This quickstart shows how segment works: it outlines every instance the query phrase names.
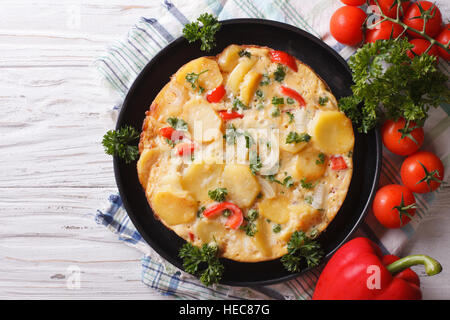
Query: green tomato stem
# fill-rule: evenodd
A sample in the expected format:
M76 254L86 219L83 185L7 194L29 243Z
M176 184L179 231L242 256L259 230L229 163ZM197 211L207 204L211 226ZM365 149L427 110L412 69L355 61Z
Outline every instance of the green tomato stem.
M426 255L411 255L400 259L390 264L386 267L390 273L394 276L398 273L406 269L416 265L424 265L426 274L430 276L436 275L442 271L442 267L440 263L436 260Z

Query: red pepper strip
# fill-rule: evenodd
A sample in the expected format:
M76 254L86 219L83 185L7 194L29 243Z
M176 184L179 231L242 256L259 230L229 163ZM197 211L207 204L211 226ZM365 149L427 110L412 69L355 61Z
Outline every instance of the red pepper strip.
M164 127L159 130L159 134L164 137L173 141L177 141L182 140L184 136L182 132L180 131L178 131L171 127Z
M294 90L290 88L284 86L280 86L280 89L281 93L287 96L296 100L299 104L302 107L306 105L306 103L301 94Z
M208 218L214 218L223 211L228 209L233 213L229 216L225 225L233 229L237 229L243 222L243 215L242 211L238 206L233 203L229 202L221 202L211 206L204 211L203 215Z
M369 239L360 236L348 242L339 249L331 258L321 273L312 299L320 300L420 300L422 296L417 279L410 267L421 264L425 266L426 273L430 276L437 274L442 271L442 266L434 259L425 255L413 255L402 258L386 266L383 262L389 262L389 258L384 258L379 247Z
M238 118L242 118L245 116L242 114L234 111L230 112L229 112L225 110L223 111L219 111L219 113L220 117L224 120L230 120Z
M275 50L271 50L269 54L272 62L283 64L287 66L293 70L295 72L299 71L298 70L295 58L287 53L282 51Z
M207 101L211 103L215 103L220 102L226 93L226 91L223 85L220 85L214 89L209 93L208 93L206 97Z
M178 156L190 155L194 152L195 148L195 144L191 142L185 142L187 143L182 143L178 144L175 146L176 150L176 154L180 155Z
M191 241L193 242L195 238L193 233L191 232L188 233L188 234Z
M337 171L347 169L347 165L343 157L341 156L332 156L330 159L332 169Z

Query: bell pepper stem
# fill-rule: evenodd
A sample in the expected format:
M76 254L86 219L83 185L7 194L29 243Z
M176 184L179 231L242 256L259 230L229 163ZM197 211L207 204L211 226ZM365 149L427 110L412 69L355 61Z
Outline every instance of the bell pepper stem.
M430 276L436 275L442 271L442 267L440 263L436 260L426 255L409 255L394 262L390 264L386 267L391 274L394 275L406 269L416 265L424 265L426 274Z

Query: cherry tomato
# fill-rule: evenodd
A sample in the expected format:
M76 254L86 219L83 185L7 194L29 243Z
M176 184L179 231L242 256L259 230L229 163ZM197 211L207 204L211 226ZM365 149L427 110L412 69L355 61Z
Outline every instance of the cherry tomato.
M444 177L444 167L442 162L436 155L431 152L425 151L420 151L406 158L402 164L400 173L403 184L413 192L418 193L427 193L436 190L440 185Z
M397 38L404 31L403 27L398 24L394 23L390 21L383 21L372 29L366 29L365 43L373 43L378 40L387 40L391 38L391 34L393 39Z
M354 6L360 6L366 3L366 0L341 0L341 2L347 5Z
M398 5L396 3L393 7L394 1L397 2L397 0L378 0L378 5L379 3L382 13L383 13L387 16L395 19L397 16L397 9ZM407 10L411 3L411 2L406 0L402 0L401 8L399 14L400 12L400 17L401 16L406 13ZM376 7L376 4L374 0L370 0L369 4L371 5L375 5Z
M407 55L412 59L413 59L415 55L421 55L427 50L430 45L430 42L424 39L413 39L409 41L409 42L415 46L410 50L408 50ZM440 61L439 60L439 56L437 48L434 44L429 51L426 53L429 55L435 56L436 58L436 62Z
M447 45L450 41L450 24L446 24L446 25L443 29L435 39L442 44ZM450 60L450 53L444 49L440 47L436 46L439 54L441 57L448 61Z
M208 102L213 103L215 103L220 102L225 95L226 93L226 91L223 85L221 85L219 86L211 91L212 92L208 93L206 97Z
M336 10L332 16L330 22L330 32L333 37L340 43L348 45L353 46L357 45L362 42L363 38L363 25L367 16L365 12L361 9L357 7L349 6L345 6Z
M419 31L423 30L424 22L423 18L416 18L421 16L421 10L419 6L421 6L422 10L428 12L429 10L429 15L433 17L427 21L425 28L425 33L431 37L435 37L439 32L441 28L442 20L442 16L440 11L434 3L427 1L419 1L412 4L408 9L403 19L403 22L410 27L414 28ZM408 30L409 35L414 38L423 38L421 35L415 32Z
M415 198L412 192L407 187L400 185L393 184L391 185L387 185L379 189L376 194L372 205L374 214L378 221L386 228L398 228L407 224L415 213Z
M406 122L403 118L396 121L390 120L385 121L381 129L382 140L385 147L390 151L395 154L403 156L410 155L417 151L422 145L424 140L424 132L422 127L417 127L414 122L410 122L407 128L405 128Z

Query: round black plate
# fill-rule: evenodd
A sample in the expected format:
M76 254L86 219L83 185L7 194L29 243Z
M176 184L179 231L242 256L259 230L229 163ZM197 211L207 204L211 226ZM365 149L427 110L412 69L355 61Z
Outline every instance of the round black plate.
M128 93L125 100L118 119L117 128L127 125L140 129L144 120L146 111L157 94L179 68L191 60L201 56L218 54L229 44L251 44L270 47L274 49L286 51L308 65L328 84L336 98L349 95L352 82L351 74L346 62L332 49L320 40L306 32L292 26L274 21L255 19L234 19L223 21L221 29L216 36L217 44L213 52L207 54L199 50L199 44L190 44L183 38L179 38L167 46L150 61L137 78ZM354 173L348 193L343 205L335 218L319 239L327 258L346 241L362 220L372 199L379 177L381 154L381 146L379 134L375 130L364 135L355 131L354 164ZM115 157L114 162L115 176L123 203L132 221L142 236L155 251L174 265L182 269L182 262L178 257L178 252L184 241L155 218L139 182L135 163L127 164ZM279 259L261 263L244 263L223 259L225 270L221 283L239 286L266 285L290 279L298 275L287 272L283 267Z

